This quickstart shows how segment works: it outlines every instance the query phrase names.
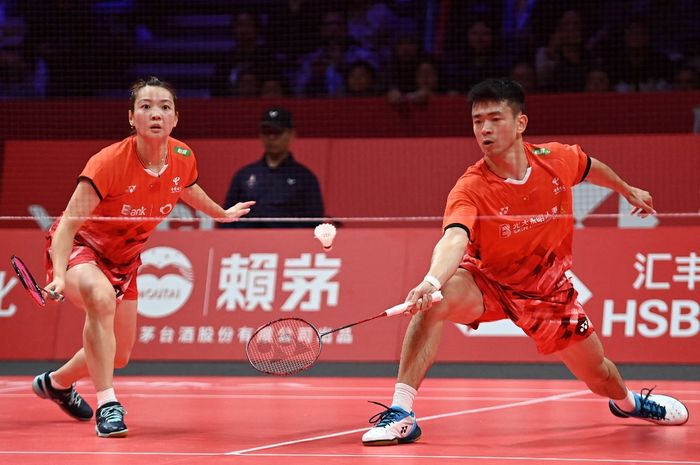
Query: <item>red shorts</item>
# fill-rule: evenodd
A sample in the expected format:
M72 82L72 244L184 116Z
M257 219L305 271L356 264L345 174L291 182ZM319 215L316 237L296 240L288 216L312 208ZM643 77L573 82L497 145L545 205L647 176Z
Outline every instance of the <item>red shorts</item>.
M97 266L107 278L114 288L118 302L122 300L137 300L138 296L137 281L136 277L138 268L140 265L140 259L137 263L126 266L108 264L105 260L98 256L95 250L87 246L74 243L68 262L68 269L79 264L91 263ZM50 233L47 237L45 262L47 273L47 281L50 282L53 278L53 266L50 254L52 236Z
M595 330L577 299L577 293L569 279L565 275L560 279L555 290L550 295L533 297L504 287L484 275L477 267L463 262L462 267L471 273L483 296L484 312L480 318L468 326L476 329L481 322L495 321L507 318L512 321L534 340L539 353L544 354L554 353L590 336Z

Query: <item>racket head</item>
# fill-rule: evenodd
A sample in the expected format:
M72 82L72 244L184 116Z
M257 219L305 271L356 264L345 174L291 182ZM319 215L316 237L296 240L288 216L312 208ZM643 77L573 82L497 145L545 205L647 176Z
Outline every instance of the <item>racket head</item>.
M280 376L291 375L306 370L314 364L320 355L322 344L321 337L317 329L311 324L300 318L282 318L263 325L253 333L246 346L246 355L252 367L263 373Z
M33 299L39 306L43 307L47 304L45 298L42 292L28 268L20 258L12 254L10 262L18 278Z

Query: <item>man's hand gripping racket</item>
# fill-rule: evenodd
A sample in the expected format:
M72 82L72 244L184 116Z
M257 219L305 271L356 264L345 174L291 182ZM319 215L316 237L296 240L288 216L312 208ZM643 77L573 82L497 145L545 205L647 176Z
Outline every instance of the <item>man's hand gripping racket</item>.
M329 334L383 317L403 314L409 307L409 303L405 302L388 309L374 316L321 333L310 323L300 318L283 318L267 323L256 330L246 345L246 354L251 365L257 370L266 374L279 375L291 375L307 369L313 365L319 357L322 347L322 338ZM439 290L431 294L432 302L440 302L443 297Z
M64 296L60 293L40 287L35 280L28 268L20 258L12 254L10 262L19 280L35 302L43 308L46 304L46 296L51 299L59 302L64 300Z

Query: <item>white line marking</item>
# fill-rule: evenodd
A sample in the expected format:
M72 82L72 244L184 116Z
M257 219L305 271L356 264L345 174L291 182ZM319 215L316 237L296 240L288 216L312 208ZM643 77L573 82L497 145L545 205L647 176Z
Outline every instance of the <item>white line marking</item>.
M378 459L386 459L390 458L399 459L463 460L498 460L550 462L584 462L607 463L656 464L689 465L699 465L700 461L670 460L651 460L629 459L595 458L532 457L510 456L482 456L448 455L441 456L431 455L410 455L388 454L375 455L357 454L299 454L291 453L287 454L262 453L258 454L246 454L245 457L311 457ZM231 454L200 452L116 452L78 451L73 452L61 451L0 451L0 455L64 455L113 456L182 456L223 457Z
M470 409L429 416L420 418L421 422L467 414L483 412L523 406L558 400L563 398L579 396L590 393L589 389L571 392L542 398L541 398L475 409ZM261 450L307 442L309 442L366 431L369 428L359 428L325 435L317 436L279 443L264 445L252 448L228 452L226 455L242 455L246 453Z
M598 458L578 458L544 457L498 456L475 456L453 455L438 456L434 455L409 455L387 454L376 455L344 454L284 454L263 453L259 454L248 454L245 456L254 457L329 457L368 458L384 459L388 458L407 459L445 459L452 460L456 459L469 460L507 460L516 461L577 462L623 463L642 464L666 464L695 465L700 464L700 461L670 460L650 460L628 459Z

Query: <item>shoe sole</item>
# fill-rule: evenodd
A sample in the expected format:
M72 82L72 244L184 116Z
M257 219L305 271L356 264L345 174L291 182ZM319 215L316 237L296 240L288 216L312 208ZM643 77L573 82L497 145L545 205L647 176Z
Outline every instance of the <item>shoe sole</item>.
M363 442L363 446L388 446L402 444L413 443L419 440L420 436L411 440L397 438L390 440L383 440Z
M363 441L363 445L368 446L387 446L412 443L418 441L422 435L421 429L416 424L416 430L411 433L417 435L414 437L408 436L404 438L396 438L389 440Z
M128 429L126 429L119 431L111 433L100 433L96 426L96 434L98 437L105 438L119 438L126 437L128 433Z
M69 416L79 421L88 421L92 419L92 415L89 417L78 417L71 414L63 405L56 401L50 396L46 390L45 385L42 379L43 375L39 375L34 378L32 385L32 389L35 394L40 398L50 400L58 405L61 410Z

